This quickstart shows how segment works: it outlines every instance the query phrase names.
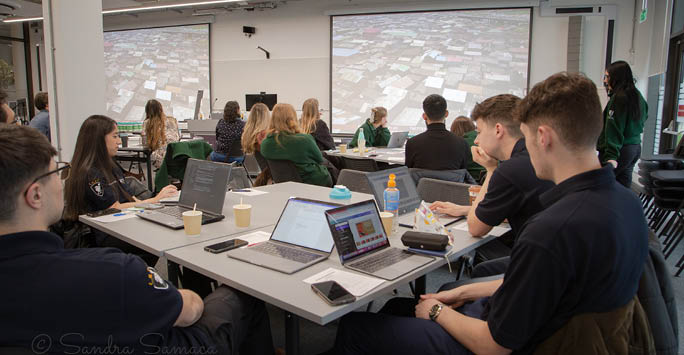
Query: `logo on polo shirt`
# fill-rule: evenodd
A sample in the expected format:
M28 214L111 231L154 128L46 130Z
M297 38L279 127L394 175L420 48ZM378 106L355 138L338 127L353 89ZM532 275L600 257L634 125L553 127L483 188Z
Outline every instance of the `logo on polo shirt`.
M156 289L163 290L170 288L169 287L168 283L161 277L155 269L151 267L147 267L148 275L148 286L152 286Z
M608 113L608 119L614 119L614 110L609 110Z
M101 179L95 179L90 182L89 186L90 188L96 196L101 197L103 196L104 192L102 184L100 180Z

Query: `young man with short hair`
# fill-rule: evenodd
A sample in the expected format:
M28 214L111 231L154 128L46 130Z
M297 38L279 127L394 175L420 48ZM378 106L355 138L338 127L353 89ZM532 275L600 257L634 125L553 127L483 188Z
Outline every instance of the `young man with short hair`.
M176 289L139 258L112 248L65 249L61 237L46 230L61 218L64 205L62 179L68 179L70 167L67 163L56 163L53 159L57 152L40 132L27 126L0 125L0 179L4 182L0 194L0 271L0 284L5 285L0 297L0 341L3 347L18 347L40 353L206 353L229 354L239 352L273 354L273 348L268 317L263 302L223 285L203 300L193 291Z
M469 147L466 141L447 130L444 122L448 114L446 101L441 95L433 94L426 97L423 102L423 108L424 112L422 116L428 126L426 131L408 140L405 149L405 165L409 168L416 168L432 170L452 170L465 169L469 159L468 155Z
M633 193L617 183L611 167L601 167L595 152L595 143L602 126L600 103L594 83L583 75L559 73L536 85L518 107L519 117L532 164L539 178L552 181L557 185L540 196L543 209L523 225L511 256L511 262L504 279L467 285L434 294L423 295L415 310L416 318L354 312L342 319L335 348L341 354L364 353L467 353L466 348L475 353L506 354L511 352L530 353L578 315L606 314L615 311L636 312L633 302L648 252L648 230L640 203ZM605 339L613 334L591 333L593 342L606 342L593 348L627 349L631 334L629 330L619 334L608 343Z
M29 124L30 127L35 128L42 133L48 138L48 141L51 141L50 129L48 96L47 92L40 92L35 95L34 103L35 107L40 111L31 120Z

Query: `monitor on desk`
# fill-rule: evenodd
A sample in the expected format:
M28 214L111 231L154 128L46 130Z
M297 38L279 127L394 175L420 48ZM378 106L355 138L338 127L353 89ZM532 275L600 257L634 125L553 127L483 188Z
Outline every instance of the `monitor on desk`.
M421 199L418 194L415 184L407 167L402 165L401 167L368 173L367 176L371 189L380 209L384 210L383 202L384 198L383 195L389 179L389 174L395 174L397 187L400 191L399 215L402 215L409 212L412 212L420 205Z
M270 109L268 110L273 110L273 108L277 102L277 94L266 94L264 91L259 94L246 94L245 97L246 101L246 105L245 110L250 111L252 106L257 103L263 103Z

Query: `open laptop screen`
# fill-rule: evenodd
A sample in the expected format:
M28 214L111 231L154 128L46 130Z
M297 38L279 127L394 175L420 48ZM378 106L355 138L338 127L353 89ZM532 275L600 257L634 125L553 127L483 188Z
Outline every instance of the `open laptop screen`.
M335 241L338 249L338 253L342 262L384 246L388 246L389 242L385 234L374 200L369 200L360 203L334 209L326 212L326 216Z
M288 199L288 201L272 234L271 239L274 240L330 253L333 249L334 243L331 237L325 216L325 211L339 206L338 204L295 198Z
M419 206L421 200L417 192L415 184L407 167L403 166L402 167L378 171L367 174L368 181L380 209L384 209L383 203L384 199L383 194L389 179L389 174L396 174L396 179L397 187L400 191L399 215L412 212Z
M188 159L179 201L180 205L187 208L193 208L194 204L197 203L197 209L219 215L222 213L223 204L225 199L226 189L231 169L230 165L202 160L192 159Z

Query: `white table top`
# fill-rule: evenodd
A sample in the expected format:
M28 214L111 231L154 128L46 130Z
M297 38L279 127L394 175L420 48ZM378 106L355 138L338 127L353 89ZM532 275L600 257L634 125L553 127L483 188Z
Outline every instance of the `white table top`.
M380 162L395 164L404 165L405 161L405 148L390 148L368 147L369 151L361 155L357 152L352 151L357 148L348 148L346 153L341 153L338 149L325 151L326 154L333 156L343 156L359 158L370 158Z

